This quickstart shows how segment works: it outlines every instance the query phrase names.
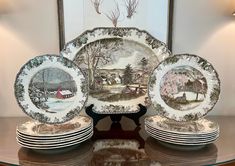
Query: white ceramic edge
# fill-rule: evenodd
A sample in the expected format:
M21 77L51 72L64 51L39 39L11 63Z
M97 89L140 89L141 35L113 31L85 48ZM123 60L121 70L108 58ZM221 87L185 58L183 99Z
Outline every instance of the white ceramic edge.
M182 134L203 134L214 133L212 132L217 131L219 130L219 126L217 122L216 124L216 122L205 119L199 119L198 121L194 121L201 124L202 124L201 121L205 121L204 122L203 124L205 128L204 132L201 131L196 133L194 132L184 132L174 131L166 129L164 129L158 126L153 122L154 123L149 123L147 119L149 118L153 118L160 123L164 123L165 122L163 121L168 119L157 115L155 116L147 117L145 118L145 122L143 123L147 123L155 128L158 128L156 129L161 130L173 133ZM212 131L209 127L209 123L214 123L217 127L213 130ZM206 129L209 129L209 131L206 131Z
M40 134L36 133L33 131L33 127L35 127L35 125L38 125L42 123L35 121L28 121L17 126L17 129L16 129L18 132L28 136L41 137L56 137L61 136L68 135L72 133L78 132L85 129L89 127L93 124L93 119L87 116L79 116L66 123L77 123L79 120L79 122L81 125L80 127L74 130L68 132L56 134ZM19 127L20 125L26 127L27 131L21 131ZM84 119L89 118L89 121L91 122L85 122Z
M213 92L213 86L217 84L219 85L220 84L219 79L215 73L210 73L202 68L198 62L201 58L199 57L192 56L188 54L183 54L181 55L176 55L182 57L175 63L169 65L169 64L165 66L163 62L153 71L152 75L153 75L157 78L155 84L154 86L153 84L153 90L149 90L149 95L153 106L160 104L162 108L163 107L166 112L165 116L170 119L173 119L177 121L187 121L184 117L191 114L193 115L196 114L198 115L198 119L206 115L210 110L210 108L208 111L208 106L210 106L211 102L210 96ZM156 93L156 92L160 92L161 81L167 72L177 67L181 67L184 66L190 66L198 70L205 77L207 82L207 87L208 85L206 96L204 100L200 105L193 109L186 111L181 111L174 109L166 104L164 100L162 98L160 93Z
M158 138L155 136L151 134L149 134L150 136L157 140L164 142L178 145L189 146L197 146L210 144L216 141L216 139L212 141L200 143L184 143L172 141L164 139Z
M162 135L158 133L154 133L148 129L146 129L146 131L147 133L163 139L174 141L178 142L193 143L210 142L208 141L214 140L219 137L219 134L214 135L213 137L201 138L202 139L194 138L174 138L170 136L162 136Z
M37 141L44 141L46 140L51 141L57 139L66 139L70 137L72 137L76 135L82 134L88 131L89 130L93 129L93 125L89 126L88 128L86 128L81 131L76 132L65 135L59 136L52 137L54 136L46 137L48 136L42 137L28 136L18 132L17 130L16 135L18 135L23 138Z
M157 129L155 129L151 126L145 124L145 129L147 129L153 132L154 133L159 134L165 136L167 136L175 138L190 138L201 139L205 138L212 137L218 134L219 132L216 131L216 132L208 134L202 135L183 135L171 133L166 133L168 132L161 131Z
M71 146L81 143L91 138L93 134L93 132L91 132L90 135L89 135L86 137L82 139L78 140L75 141L71 143L70 141L69 144L65 144L53 146L54 145L50 146L43 147L40 145L41 146L36 146L28 145L24 143L21 143L21 142L17 140L17 143L22 146L27 148L34 149L57 149Z
M77 134L66 138L59 138L48 140L50 139L37 140L29 138L22 137L21 135L17 134L17 137L18 139L23 141L24 142L34 143L43 144L61 143L71 141L75 139L80 139L82 137L86 136L87 134L92 132L94 130L91 128L85 132L81 134Z

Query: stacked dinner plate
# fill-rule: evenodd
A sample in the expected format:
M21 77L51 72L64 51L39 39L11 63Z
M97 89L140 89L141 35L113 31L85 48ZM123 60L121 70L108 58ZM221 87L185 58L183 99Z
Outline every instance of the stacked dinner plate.
M89 139L93 134L93 126L92 119L88 117L84 116L78 116L73 119L65 123L61 124L53 124L53 125L37 122L39 121L29 121L24 123L17 126L16 134L17 136L16 138L18 143L22 146L27 148L41 150L45 149L48 150L58 149L72 146L83 142Z
M146 118L145 121L145 129L150 136L162 142L177 145L185 145L192 149L195 146L205 145L214 142L219 136L219 128L218 124L209 120L205 119L205 115L212 110L219 98L220 90L220 81L217 73L211 64L204 59L198 56L189 54L179 54L167 58L160 63L154 70L149 80L148 91L149 96L152 106L157 112L158 115ZM167 144L167 146L173 146L168 144Z
M181 122L173 121L163 117L157 115L155 116L147 117L145 120L145 129L148 134L152 137L160 141L173 144L180 145L185 145L196 146L208 144L214 142L219 136L219 128L218 124L209 120L203 119L191 122Z

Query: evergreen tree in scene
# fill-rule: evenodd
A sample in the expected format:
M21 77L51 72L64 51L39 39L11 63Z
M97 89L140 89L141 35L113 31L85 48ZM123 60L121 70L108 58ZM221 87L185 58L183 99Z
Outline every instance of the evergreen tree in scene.
M126 85L133 83L133 70L130 64L128 64L125 69L123 77L123 83Z

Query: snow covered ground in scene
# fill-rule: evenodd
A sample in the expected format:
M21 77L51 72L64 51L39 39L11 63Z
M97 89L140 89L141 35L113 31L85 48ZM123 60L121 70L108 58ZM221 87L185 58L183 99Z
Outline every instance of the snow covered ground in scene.
M196 96L197 94L193 92L189 92L185 91L187 92L178 92L180 93L174 95L174 98L178 97L182 97L183 95L183 93L187 94L186 95L186 99L189 101L196 100ZM198 96L198 100L203 100L204 99L204 95L199 93Z
M115 85L106 85L103 87L105 90L109 90L111 92L109 93L117 94L122 93L122 92L126 87L126 85L121 84L117 84ZM134 91L136 87L139 87L139 84L131 84L129 85L130 89L132 89ZM141 86L142 88L146 88L146 86L144 87L145 86Z
M52 98L48 98L47 102L44 103L49 106L49 111L62 111L69 107L75 100L75 97L70 97L72 98L62 99Z
M140 104L144 105L145 97L147 97L147 93L146 95L138 97L139 98L129 100L125 100L113 102L99 101L98 99L94 98L91 96L89 96L87 105L94 104L94 106L98 109L94 110L99 113L99 112L102 113L111 113L113 112L108 112L110 110L106 110L107 112L102 112L104 111L100 108L103 106L108 105L106 106L113 105L117 105L121 106L130 107L130 109L126 111L131 112L137 112L139 107L138 104ZM117 113L119 112L114 112Z
M182 97L183 95L183 93L187 94L186 95L187 102L188 100L189 102L192 101L196 100L196 96L197 94L193 92L180 92L181 93L179 93L175 95L174 94L174 98L178 97ZM181 108L181 110L185 111L188 110L192 109L198 106L198 104L199 106L201 102L192 102L188 104L179 104ZM204 99L204 95L199 93L198 95L198 99L199 101L201 100L203 101Z
M122 90L127 86L120 84L116 84L118 85L114 85L110 86L106 85L103 87L105 90L109 90L111 92L109 93L118 94L122 92Z

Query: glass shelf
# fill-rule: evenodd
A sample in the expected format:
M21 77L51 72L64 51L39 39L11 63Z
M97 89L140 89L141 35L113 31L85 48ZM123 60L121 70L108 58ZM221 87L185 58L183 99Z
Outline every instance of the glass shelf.
M200 149L194 150L181 150L168 147L148 136L144 129L143 122L143 118L141 119L142 125L138 128L131 120L124 118L122 119L120 124L113 124L109 118L100 121L94 131L94 135L91 140L89 140L79 145L65 149L61 149L56 151L35 151L20 147L16 142L15 135L16 125L27 120L27 118L0 118L0 164L23 165L41 165L39 166L48 165L103 165L105 162L110 164L143 165L205 165L218 165L235 161L235 132L234 128L235 124L235 117L216 116L209 117L207 118L219 122L220 128L220 138L213 144L208 145Z

